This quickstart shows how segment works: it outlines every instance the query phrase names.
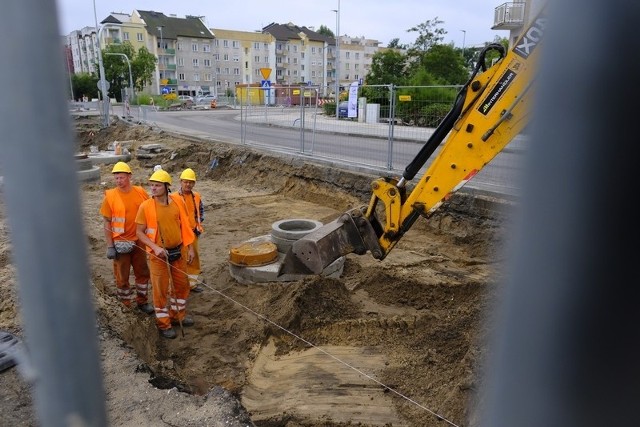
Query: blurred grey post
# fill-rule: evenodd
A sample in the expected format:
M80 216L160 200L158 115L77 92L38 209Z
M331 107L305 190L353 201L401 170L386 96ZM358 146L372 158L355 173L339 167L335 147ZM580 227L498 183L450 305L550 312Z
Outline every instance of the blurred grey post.
M110 106L110 100L108 94L108 90L101 49L101 37L103 26L98 30L98 24L95 0L93 0L94 16L96 29L97 45L97 53L100 77L99 88L102 95L103 107L103 128L109 127L110 122L109 112Z
M21 307L26 344L34 373L34 405L41 426L106 426L105 398L100 367L95 313L92 300L86 243L75 160L75 142L68 111L67 94L55 0L22 0L3 3L3 17L6 21L0 28L0 57L5 59L0 69L0 81L5 82L5 97L13 101L0 103L0 169L4 172L2 194L6 207L12 246L12 260L17 269Z
M622 426L639 424L638 393L640 386L640 330L638 319L640 299L640 276L638 268L638 212L634 203L638 171L638 143L635 126L638 121L638 110L633 103L640 95L638 81L640 70L628 52L640 51L637 23L640 18L640 3L618 0L566 1L552 2L543 42L543 53L538 76L531 143L524 173L524 191L509 246L510 261L492 348L487 390L479 394L486 405L481 425L488 427Z

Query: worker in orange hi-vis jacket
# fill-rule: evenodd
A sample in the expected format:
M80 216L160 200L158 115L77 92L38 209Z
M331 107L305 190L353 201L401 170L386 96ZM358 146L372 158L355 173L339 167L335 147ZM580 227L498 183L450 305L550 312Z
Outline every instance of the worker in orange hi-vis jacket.
M197 191L193 190L196 182L196 174L191 168L187 168L180 174L180 181L181 185L178 194L183 198L190 221L190 225L194 232L196 237L193 244L195 256L192 263L187 265L187 271L191 292L201 293L203 289L199 284L199 276L201 273L201 268L198 243L199 237L204 230L202 224L204 217L204 208L201 196Z
M148 298L150 274L148 268L145 250L138 242L135 219L139 207L145 199L150 199L143 187L132 185L131 180L132 173L130 167L124 162L117 162L111 170L117 187L105 191L104 198L99 212L104 217L104 230L107 249L106 254L107 258L113 260L113 269L116 285L118 298L125 306L129 307L135 298L139 310L151 315L154 311L152 305L148 303ZM129 284L131 268L133 268L135 283L135 293Z
M156 324L162 337L172 339L178 336L171 325L193 326L194 322L193 318L186 316L186 302L190 291L188 278L186 272L187 265L191 263L194 257L194 250L192 244L195 239L195 235L191 227L182 198L177 194L170 194L171 177L164 169L158 169L149 178L150 191L152 197L141 204L136 217L138 239L147 246L149 266L153 291L153 301L156 318Z

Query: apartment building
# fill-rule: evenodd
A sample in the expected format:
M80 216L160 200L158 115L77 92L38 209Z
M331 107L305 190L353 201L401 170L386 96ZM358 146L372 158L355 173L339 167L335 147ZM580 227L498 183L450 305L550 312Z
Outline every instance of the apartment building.
M151 87L151 93L157 94L164 93L174 93L188 95L194 95L203 91L209 92L214 82L214 69L212 48L214 39L213 33L206 27L201 17L191 16L180 18L173 16L167 16L161 12L134 10L132 14L132 22L139 23L145 27L150 39L147 47L158 59L156 70Z
M303 83L320 87L322 96L332 95L337 81L343 89L355 80L363 79L369 70L373 54L379 49L379 42L375 40L345 36L340 37L340 49L336 49L336 39L322 35L306 27L300 27L292 23L284 24L272 23L263 28L261 32L250 32L216 28L206 28L202 17L190 16L182 18L153 11L134 10L131 14L113 12L100 22L101 26L98 32L91 26L67 35L67 43L71 52L74 72L96 73L98 39L102 48L114 43L131 42L136 50L144 46L159 59L151 84L144 91L152 94L171 93L190 95L205 93L223 93L234 89L235 85L261 83L265 69L270 69L269 78L272 84L295 85ZM336 58L339 50L341 59Z
M276 60L275 45L275 38L269 34L213 28L214 40L213 58L215 70L215 91L210 91L216 94L226 93L237 85L260 83L263 79L261 69L273 69ZM273 77L273 72L268 76L269 80Z
M341 86L345 87L354 81L361 81L368 73L372 64L373 55L382 49L379 41L362 37L352 37L345 35L340 37L340 55L339 64L340 72L339 77Z

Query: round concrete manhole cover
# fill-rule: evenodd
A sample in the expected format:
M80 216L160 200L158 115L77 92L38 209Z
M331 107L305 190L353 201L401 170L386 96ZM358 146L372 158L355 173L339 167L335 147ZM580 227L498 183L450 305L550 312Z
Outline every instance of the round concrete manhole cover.
M278 250L276 245L272 242L261 240L263 241L248 241L232 247L229 253L229 262L234 265L243 267L248 266L254 267L269 264L277 260L278 256Z

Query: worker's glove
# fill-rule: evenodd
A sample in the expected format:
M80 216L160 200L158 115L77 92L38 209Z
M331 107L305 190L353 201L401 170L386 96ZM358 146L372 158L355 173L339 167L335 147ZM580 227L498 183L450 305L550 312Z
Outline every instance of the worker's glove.
M106 253L107 258L110 259L116 259L117 255L117 253L115 247L108 247Z

